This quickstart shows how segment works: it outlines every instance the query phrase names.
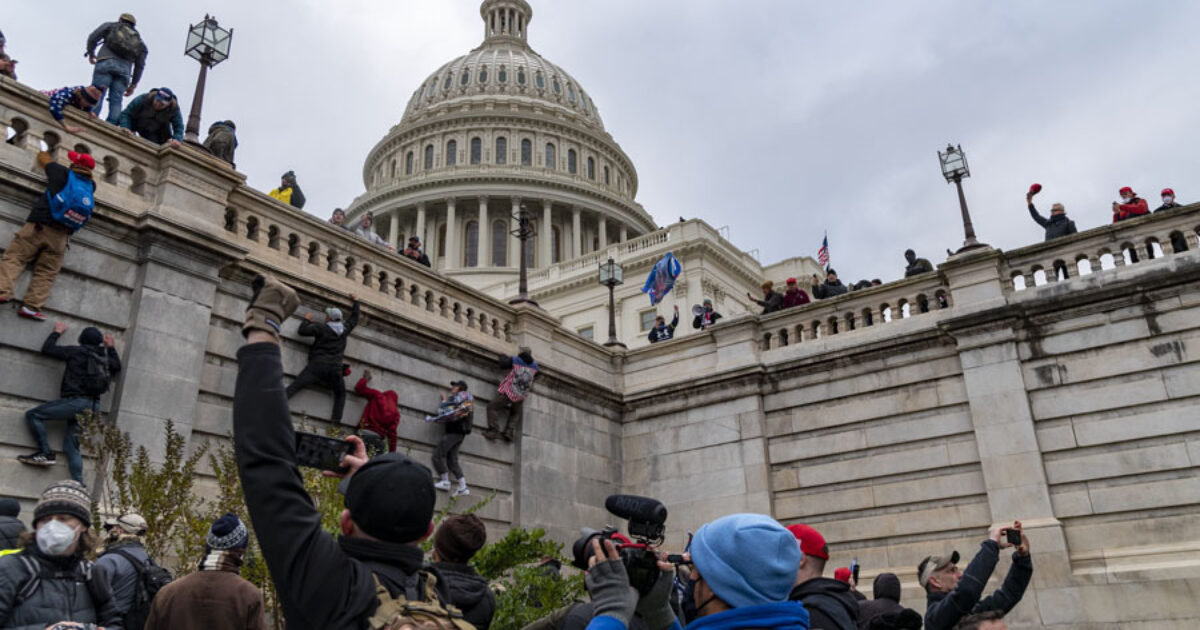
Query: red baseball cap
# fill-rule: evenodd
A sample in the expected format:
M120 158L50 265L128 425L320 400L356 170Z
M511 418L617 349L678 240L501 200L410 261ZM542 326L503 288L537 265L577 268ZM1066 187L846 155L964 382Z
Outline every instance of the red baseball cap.
M1029 192L1032 194L1035 194L1041 191L1042 187L1040 183L1035 183L1030 186Z
M798 541L803 554L809 555L826 560L829 559L828 547L824 538L818 531L809 526L802 524L794 524L786 527Z
M847 567L840 567L835 570L834 575L834 579L849 584L852 574L851 569Z
M792 284L796 284L797 282L796 278L792 277L794 278L789 278L786 280L786 284L790 285Z
M91 169L95 169L95 163L94 159L91 155L84 153L79 153L72 151L68 151L68 157L72 164L73 164Z
M1161 191L1161 195L1165 196L1168 195L1174 196L1174 192L1171 188L1165 188Z
M1126 194L1133 195L1135 194L1132 188L1131 188L1127 186L1120 189L1119 192L1120 195L1124 195Z

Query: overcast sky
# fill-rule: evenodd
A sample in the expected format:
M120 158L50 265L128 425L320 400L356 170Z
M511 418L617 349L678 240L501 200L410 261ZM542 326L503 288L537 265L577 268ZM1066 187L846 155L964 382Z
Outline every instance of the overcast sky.
M539 53L569 71L593 97L608 129L632 159L641 177L638 199L662 225L686 215L730 228L733 242L769 263L795 255L814 256L827 230L834 264L845 280L900 277L907 246L938 264L963 241L955 191L941 177L935 152L949 141L963 144L973 172L965 187L979 239L1006 250L1042 240L1042 232L1024 210L1023 193L1034 180L1046 186L1038 204L1062 201L1081 230L1109 222L1117 188L1129 184L1156 208L1161 187L1173 186L1184 203L1200 199L1198 78L1200 3L1179 1L941 2L762 0L531 0L530 43ZM82 55L89 30L124 11L134 12L151 52L140 91L165 84L189 107L198 65L181 54L187 28L209 11L235 32L231 58L210 72L201 134L212 120L231 118L239 125L238 166L252 186L269 191L284 170L295 169L308 199L307 211L323 216L363 192L362 161L371 147L399 120L413 91L435 68L478 45L483 35L477 0L212 0L208 2L3 0L2 28L22 81L39 89L86 83L92 70Z

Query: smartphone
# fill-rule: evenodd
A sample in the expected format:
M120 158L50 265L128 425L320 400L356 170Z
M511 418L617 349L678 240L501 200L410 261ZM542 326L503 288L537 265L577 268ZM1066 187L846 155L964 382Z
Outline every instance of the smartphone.
M1007 542L1011 545L1016 546L1021 546L1022 541L1021 531L1014 528L1006 529Z
M353 452L354 445L344 439L297 431L295 443L297 465L340 473L348 472L349 468L342 464L342 457Z
M856 557L852 559L851 569L853 581L856 585L858 583L859 579L860 566Z

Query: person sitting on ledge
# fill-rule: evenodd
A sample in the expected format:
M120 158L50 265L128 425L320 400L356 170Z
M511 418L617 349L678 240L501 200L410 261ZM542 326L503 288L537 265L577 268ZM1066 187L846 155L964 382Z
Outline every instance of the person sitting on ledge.
M651 329L648 335L648 339L651 344L661 341L673 339L674 332L679 322L679 313L678 306L675 306L673 318L670 324L665 323L665 318L661 315L657 315L655 319L655 324Z
M290 170L281 176L281 183L279 188L270 191L269 196L298 209L302 209L306 202L306 199L298 185L295 173Z
M823 284L817 275L812 276L811 286L813 295L816 299L826 299L842 295L848 292L847 287L842 283L838 279L836 271L832 269L827 269L826 274L826 279Z
M236 167L234 160L235 151L238 145L236 134L236 124L231 120L214 122L209 128L207 137L203 143L204 148L216 157L227 162L232 166Z
M118 121L119 126L128 134L134 134L158 144L168 143L173 147L178 147L183 139L184 126L180 108L174 93L167 87L159 87L136 97L121 111Z
M297 331L301 336L315 337L308 354L308 363L302 371L286 389L286 397L290 399L297 391L315 384L320 384L331 389L333 394L333 405L330 420L339 424L342 418L345 400L344 366L343 361L346 344L351 331L357 326L360 314L360 304L354 294L350 294L352 309L349 318L344 320L341 310L335 307L325 309L325 321L320 324L313 323L313 313L307 313Z
M391 250L392 246L383 238L374 231L373 226L373 215L369 212L365 212L361 218L358 228L353 230L356 235L370 243L378 247Z
M55 162L48 152L40 152L36 158L37 164L46 172L47 184L45 193L36 198L24 225L17 231L0 259L0 305L14 298L14 285L28 264L33 262L33 275L25 294L23 304L18 313L22 317L42 322L46 317L41 311L49 296L63 263L68 246L69 237L86 223L94 207L95 182L91 179L95 163L91 155L71 151L67 155L72 164L69 168Z
M700 313L695 315L693 319L693 328L703 331L716 323L723 316L714 310L712 299L704 298L703 305Z
M925 273L933 272L934 268L928 259L920 258L917 257L914 250L908 248L904 254L907 264L905 271L905 277L909 277Z
M420 238L414 235L409 238L406 248L402 252L404 256L413 260L418 263L431 268L431 262L427 255L422 251Z
M1113 212L1113 223L1137 217L1149 213L1148 205L1146 201L1137 196L1130 187L1122 187L1119 192L1122 202L1113 202L1112 206Z

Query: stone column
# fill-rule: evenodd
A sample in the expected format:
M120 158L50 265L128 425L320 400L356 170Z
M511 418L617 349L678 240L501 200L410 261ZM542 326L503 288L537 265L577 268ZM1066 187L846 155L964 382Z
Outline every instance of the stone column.
M488 199L485 195L479 198L479 221L478 238L479 240L477 249L478 255L478 266L482 268L491 268L491 227L488 214Z
M518 228L518 221L516 217L519 216L521 202L521 198L517 197L512 197L511 211L508 222L509 228L507 266L514 267L518 267L520 263L520 245L519 238L512 233Z
M537 241L539 249L538 262L540 267L548 267L553 261L552 251L552 203L549 199L542 201L543 205L542 219L538 229Z
M457 225L456 206L456 198L448 198L446 201L447 206L446 217L446 235L447 233L444 269L454 269L458 267L461 256L461 251L459 243L459 236L460 232Z
M399 252L403 249L399 242L400 212L400 208L393 208L390 213L389 230L388 242Z
M607 218L602 214L598 214L597 232L598 238L598 249L603 249L607 247Z
M578 257L582 255L582 238L581 211L578 206L572 206L572 257Z
M623 243L627 241L627 225L621 224L619 228L619 242Z
M425 233L426 221L425 204L420 202L417 206L416 222L414 235L418 236L421 240L424 252L428 253L430 248Z

